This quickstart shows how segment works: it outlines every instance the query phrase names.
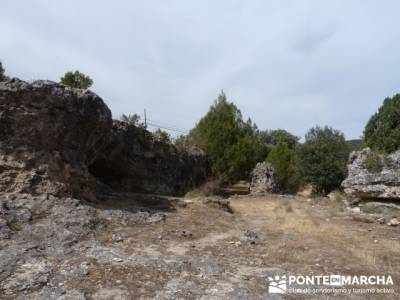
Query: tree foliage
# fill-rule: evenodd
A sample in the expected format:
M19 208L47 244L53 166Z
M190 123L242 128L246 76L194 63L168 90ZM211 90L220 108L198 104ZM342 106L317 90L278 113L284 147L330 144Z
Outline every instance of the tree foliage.
M267 151L270 151L273 146L278 144L279 141L285 142L290 149L294 150L298 144L300 139L300 138L292 134L285 130L281 129L276 129L278 130L269 130L261 131L260 134L261 142L264 144L267 149Z
M383 104L375 114L371 116L364 130L364 140L367 146L369 146L372 150L381 152L390 153L400 149L400 94L396 94L391 98L389 97L384 100Z
M75 72L70 71L65 74L61 79L61 83L74 88L87 89L92 86L93 82L93 80L88 76L76 70Z
M179 150L181 151L185 151L189 149L192 146L189 139L187 135L183 135L183 134L175 138L174 143L175 147Z
M279 140L271 149L268 155L267 159L273 166L275 170L279 187L282 192L287 193L294 193L298 191L301 182L298 167L298 159L295 150L291 149L285 141Z
M153 135L156 141L163 142L161 143L166 143L170 144L171 142L171 137L169 133L159 128L153 133Z
M317 126L309 130L305 137L305 143L298 147L298 153L300 161L300 168L305 180L313 185L315 192L322 194L327 194L334 189L339 188L347 173L347 168L346 168L349 151L343 134L339 131L329 127L322 128Z
M5 74L5 70L3 66L1 60L0 62L0 81L4 81L6 78Z
M188 138L190 143L204 150L207 154L209 161L212 176L216 178L231 182L240 179L246 179L257 162L261 160L261 145L256 125L250 120L244 121L240 111L233 103L228 101L225 94L222 91L218 98L210 108L208 112L196 125L189 133Z
M141 118L138 114L134 113L136 114L129 114L127 115L123 114L120 119L121 121L129 124L132 125L138 126Z

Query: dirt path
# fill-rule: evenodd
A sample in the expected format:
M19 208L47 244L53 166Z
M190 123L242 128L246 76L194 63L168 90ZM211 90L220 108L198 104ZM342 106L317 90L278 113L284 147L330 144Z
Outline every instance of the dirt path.
M185 207L176 207L176 212L169 212L165 221L157 224L119 227L108 227L100 233L100 240L104 247L104 257L108 257L107 251L120 251L124 263L115 263L110 259L96 264L96 271L89 273L89 280L84 283L80 282L78 287L92 291L95 284L108 281L111 288L126 292L128 299L350 299L398 299L398 294L362 295L305 295L274 295L268 293L269 277L281 274L316 275L340 274L345 275L391 275L396 285L400 280L400 227L361 222L350 213L330 200L309 201L305 198L293 198L271 197L257 198L241 197L230 198L233 214L205 205L198 198ZM249 233L254 233L257 237L248 237Z

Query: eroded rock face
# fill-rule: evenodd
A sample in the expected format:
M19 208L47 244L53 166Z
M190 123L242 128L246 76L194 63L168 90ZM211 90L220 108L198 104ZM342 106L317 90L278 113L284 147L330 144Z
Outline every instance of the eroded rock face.
M250 194L255 195L261 195L267 193L273 193L277 192L277 185L275 176L275 172L273 167L270 163L266 162L258 163L253 170L251 174Z
M112 122L111 113L100 97L88 90L75 89L49 81L36 81L29 83L16 79L0 82L0 192L9 192L28 193L36 195L45 193L58 196L70 196L80 198L94 199L100 186L106 189L110 187L116 191L123 191L175 195L182 195L190 188L204 182L206 175L206 159L203 152L196 150L181 153L171 144L156 141L151 133L144 129L116 121Z
M91 164L100 150L103 139L108 135L112 124L111 113L100 97L88 90L73 89L50 81L36 81L29 83L16 79L0 82L0 192L18 192L36 194L48 193L54 195L75 196L93 199L95 191L95 179L88 171L87 166Z
M348 177L343 181L342 186L346 194L361 198L392 199L400 199L400 150L386 157L381 157L382 164L380 168L374 171L369 171L365 166L365 161L371 152L370 148L366 148L360 151L355 151L350 154L348 166Z
M179 152L173 145L155 140L153 135L145 129L119 121L114 121L111 133L108 138L105 149L99 154L90 167L90 171L104 183L115 190L122 191L149 193L171 195L182 195L191 188L200 184L206 180L206 158L203 152L195 149L185 152Z

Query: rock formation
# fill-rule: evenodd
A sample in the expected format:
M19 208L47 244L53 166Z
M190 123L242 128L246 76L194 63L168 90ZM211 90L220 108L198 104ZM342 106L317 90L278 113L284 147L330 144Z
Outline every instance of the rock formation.
M119 121L114 121L111 133L108 137L105 149L98 155L89 169L98 178L104 183L115 190L122 191L130 191L170 195L183 195L190 187L197 186L206 180L206 158L203 152L195 149L189 150L185 152L179 152L173 145L156 140L152 134L143 128L138 127Z
M70 196L79 198L94 199L99 186L107 185L116 191L125 192L140 192L179 195L184 193L190 188L203 182L206 175L206 156L200 151L179 152L172 144L155 141L152 134L144 129L116 121L112 122L111 113L100 97L88 90L75 89L49 81L36 81L29 83L16 79L12 79L0 83L0 192L16 192L37 195L45 193L57 196Z
M111 113L100 97L90 91L70 88L50 81L36 81L29 83L17 79L13 79L8 81L0 82L0 192L18 192L36 194L48 193L53 195L76 196L87 198L94 198L95 180L86 167L94 160L101 148L102 141L108 134L112 124Z
M371 153L371 151L368 147L360 151L355 151L350 154L348 165L348 177L343 181L342 186L346 194L361 198L378 199L400 199L400 150L388 156L380 156L380 164L379 168L373 171L368 170L365 165L365 161Z
M268 162L264 162L260 163L257 163L256 167L253 170L251 174L250 194L255 195L261 195L267 193L273 193L277 192L277 185L275 176L275 172L273 166Z

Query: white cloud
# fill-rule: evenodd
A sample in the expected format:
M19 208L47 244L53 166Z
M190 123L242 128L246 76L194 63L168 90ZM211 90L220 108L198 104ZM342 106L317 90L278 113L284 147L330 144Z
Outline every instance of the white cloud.
M384 98L398 91L399 68L400 24L397 20L397 12L400 7L397 1L337 1L331 2L311 1L185 1L181 0L115 1L85 1L17 0L3 3L0 12L0 57L11 75L27 79L42 78L57 80L67 70L78 69L92 76L96 82L93 89L103 97L116 117L123 113L136 112L141 113L145 107L152 119L189 129L207 110L222 88L239 107L245 116L249 116L262 128L284 128L302 136L308 128L317 124L330 125L343 130L348 138L359 137L368 118L378 107Z

